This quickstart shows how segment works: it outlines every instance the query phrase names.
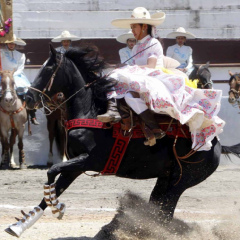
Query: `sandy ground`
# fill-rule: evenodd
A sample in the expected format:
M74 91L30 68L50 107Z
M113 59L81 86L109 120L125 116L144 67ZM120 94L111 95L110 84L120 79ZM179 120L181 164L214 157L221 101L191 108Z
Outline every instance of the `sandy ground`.
M93 239L103 226L111 221L114 216L119 205L119 199L125 195L129 191L137 194L143 199L147 201L155 183L156 179L144 180L139 181L135 180L123 179L110 176L93 178L82 174L59 199L67 205L67 210L62 221L55 219L51 216L51 212L47 209L43 217L33 226L22 235L20 239L27 240L82 240ZM225 223L231 226L231 232L226 239L239 239L234 235L240 224L238 225L240 202L240 166L232 164L228 165L220 166L216 172L204 182L193 188L186 191L180 200L174 217L188 224L198 224L198 232L203 232ZM20 210L22 209L27 212L39 203L43 195L42 187L46 179L46 175L47 169L29 169L25 170L4 170L0 171L0 180L1 184L0 199L0 240L10 240L15 239L3 231L10 224L15 222L14 217L21 217ZM195 239L213 239L209 234L207 238L198 233ZM167 237L163 239L172 239ZM215 238L218 239L224 239L226 238Z

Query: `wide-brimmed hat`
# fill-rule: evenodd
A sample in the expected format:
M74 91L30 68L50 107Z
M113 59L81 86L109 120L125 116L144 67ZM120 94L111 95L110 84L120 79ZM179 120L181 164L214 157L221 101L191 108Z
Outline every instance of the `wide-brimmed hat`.
M183 36L187 38L188 39L195 39L196 37L195 35L191 33L186 31L183 27L179 27L177 30L172 32L167 35L167 38L174 39L177 37Z
M135 38L131 30L127 33L123 33L125 34L119 35L116 39L117 41L121 43L126 44L128 39L135 39Z
M165 19L165 13L163 12L158 12L152 15L151 16L149 12L146 8L142 7L138 7L134 9L131 15L131 18L121 19L116 19L111 22L112 25L116 27L123 28L130 28L130 25L133 24L149 24L147 25L157 26L163 23Z
M26 44L27 43L20 38L17 38L15 34L13 34L13 39L11 40L7 40L5 41L6 45L8 43L15 43L16 45L25 46Z
M61 35L60 35L56 37L51 40L53 42L60 42L64 40L76 41L81 39L80 38L74 35L70 34L70 32L66 30L62 32Z

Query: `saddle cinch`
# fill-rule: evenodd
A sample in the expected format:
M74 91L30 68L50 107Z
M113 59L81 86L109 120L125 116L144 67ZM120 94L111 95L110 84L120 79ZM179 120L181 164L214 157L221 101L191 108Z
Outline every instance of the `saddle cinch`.
M154 119L158 126L158 128L150 129L140 116L135 113L126 103L124 99L122 99L117 101L118 109L121 116L121 120L119 125L115 124L114 128L121 128L123 134L125 135L130 133L133 131L138 132L138 136L142 135L147 140L143 143L146 145L152 146L156 144L156 132L160 131L164 132L164 136L166 135L173 138L178 137L189 138L190 140L191 136L188 126L184 125L181 125L179 121L167 115L159 114L153 114Z

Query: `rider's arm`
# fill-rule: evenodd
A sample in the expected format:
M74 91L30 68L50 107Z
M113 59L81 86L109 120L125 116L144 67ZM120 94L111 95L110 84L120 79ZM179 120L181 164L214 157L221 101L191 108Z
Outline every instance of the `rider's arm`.
M152 58L148 58L147 63L147 65L139 66L142 67L155 68L157 64L157 58L151 57Z
M173 52L174 54L173 49L173 47L169 46L171 47L168 47L166 52L166 56L171 57L173 57Z
M193 64L192 53L192 48L189 47L189 56L188 56L186 69L192 68Z
M24 69L25 59L26 59L25 54L22 54L20 59L18 61L18 66L15 72L14 73L15 77L17 75L23 74L22 73Z
M155 45L146 50L145 55L147 58L147 65L141 66L140 67L156 68L157 64L159 64L163 65L163 50L162 46L158 40L157 39L153 39L155 40L150 43Z

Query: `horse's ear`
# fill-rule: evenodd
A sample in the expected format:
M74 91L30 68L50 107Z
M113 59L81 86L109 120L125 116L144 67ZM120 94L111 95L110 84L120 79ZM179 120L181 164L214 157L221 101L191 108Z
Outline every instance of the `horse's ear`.
M230 76L233 76L233 74L230 70L228 71Z
M53 57L54 56L55 57L57 52L56 51L54 47L53 47L51 43L50 44L50 51Z
M209 69L210 61L208 61L205 66L207 69L208 67Z

